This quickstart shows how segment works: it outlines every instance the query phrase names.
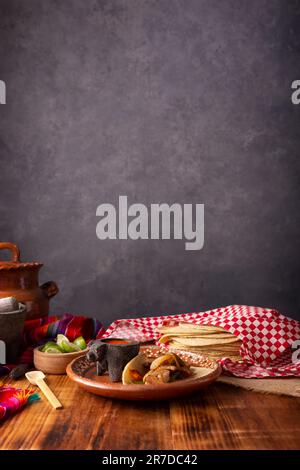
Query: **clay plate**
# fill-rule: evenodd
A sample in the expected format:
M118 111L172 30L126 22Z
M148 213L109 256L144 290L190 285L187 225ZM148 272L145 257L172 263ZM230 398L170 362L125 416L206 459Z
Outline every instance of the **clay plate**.
M220 365L216 362L203 356L183 351L176 350L176 354L180 356L193 367L194 376L181 380L166 384L156 385L124 385L120 382L114 383L110 381L108 375L96 376L96 370L94 365L87 360L84 355L75 359L68 365L66 371L70 379L87 391L104 397L121 399L126 400L162 400L181 397L192 393L206 387L217 379L222 371ZM164 353L160 348L155 346L141 349L145 351L154 358Z

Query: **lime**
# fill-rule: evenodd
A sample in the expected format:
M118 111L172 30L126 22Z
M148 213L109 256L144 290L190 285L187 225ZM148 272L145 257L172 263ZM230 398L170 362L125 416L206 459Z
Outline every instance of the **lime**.
M49 348L53 348L51 347L57 348L59 349L57 344L56 343L52 341L48 341L48 342L44 344L44 345L41 349L42 352L47 352L45 351Z
M62 352L67 353L79 351L81 350L81 348L75 344L69 341L69 339L65 336L61 334L57 335L57 345L60 349Z
M66 336L62 334L58 334L56 340L57 345L60 346L60 344L64 341L69 342L69 340Z
M63 354L63 353L59 347L56 344L54 348L54 346L49 346L44 352L47 354Z
M86 349L87 347L87 345L85 339L81 336L77 338L76 338L73 343L73 344L77 346L82 350Z
M62 341L60 345L60 348L63 352L67 353L79 351L81 350L79 346L77 346L69 341Z

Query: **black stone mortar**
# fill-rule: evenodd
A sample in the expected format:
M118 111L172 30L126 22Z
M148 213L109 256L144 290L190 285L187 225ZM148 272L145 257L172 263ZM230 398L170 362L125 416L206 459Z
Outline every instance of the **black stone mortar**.
M110 338L101 340L95 340L89 344L89 351L86 355L89 361L96 362L97 375L101 375L108 371L111 382L121 382L123 370L127 363L136 356L139 352L140 345L139 342L126 339ZM113 340L118 341L128 341L128 343L120 344L110 344L108 343Z
M26 315L26 306L20 303L19 304L19 309L14 311L8 312L0 312L0 341L3 341L5 346L5 354L6 358L5 363L12 364L16 362L19 356L22 342L22 336L24 328L24 324ZM0 361L1 363L1 356Z

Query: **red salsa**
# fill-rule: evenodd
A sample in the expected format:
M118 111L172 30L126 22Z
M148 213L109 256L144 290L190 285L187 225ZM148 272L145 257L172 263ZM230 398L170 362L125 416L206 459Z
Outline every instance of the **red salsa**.
M106 341L106 343L111 344L129 344L130 342L130 341L119 339L113 339Z

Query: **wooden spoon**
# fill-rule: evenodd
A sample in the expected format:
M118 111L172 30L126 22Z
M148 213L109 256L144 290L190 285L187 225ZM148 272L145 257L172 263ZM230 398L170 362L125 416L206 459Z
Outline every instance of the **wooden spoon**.
M36 385L37 385L46 397L53 407L53 408L57 409L62 408L62 405L54 394L48 386L44 381L45 377L44 373L40 371L30 371L32 372L27 372L25 375L31 384Z

